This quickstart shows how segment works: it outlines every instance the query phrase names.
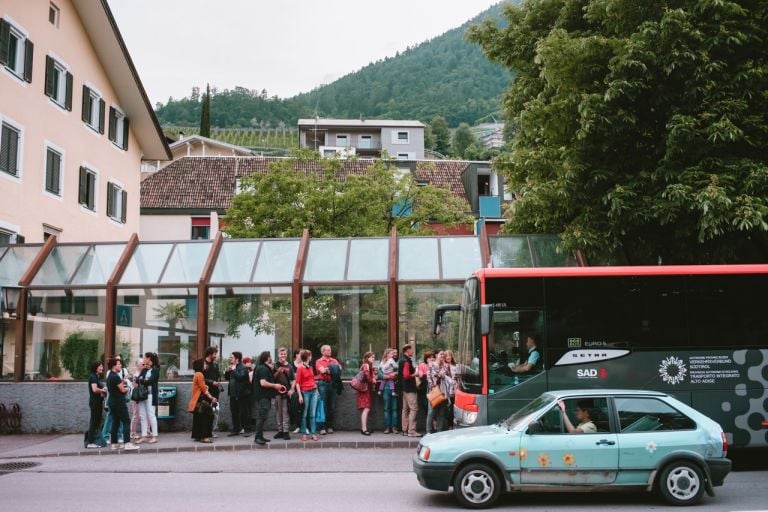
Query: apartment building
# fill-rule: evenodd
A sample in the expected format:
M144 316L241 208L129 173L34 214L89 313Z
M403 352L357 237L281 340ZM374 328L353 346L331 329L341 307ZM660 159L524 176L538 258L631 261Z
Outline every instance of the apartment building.
M383 150L392 158L403 160L424 160L424 124L418 121L408 120L395 120L361 119L357 120L312 118L314 119L299 119L298 124L300 147L319 151L322 156L339 156L381 157Z
M41 242L53 234L62 242L89 240L125 240L139 230L140 170L142 159L168 160L171 154L106 0L1 0L0 8L0 243Z

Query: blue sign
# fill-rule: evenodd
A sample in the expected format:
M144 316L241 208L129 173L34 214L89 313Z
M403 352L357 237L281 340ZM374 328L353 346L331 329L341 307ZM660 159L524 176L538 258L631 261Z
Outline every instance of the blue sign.
M130 327L132 324L132 310L131 306L125 305L116 305L116 325L121 326Z

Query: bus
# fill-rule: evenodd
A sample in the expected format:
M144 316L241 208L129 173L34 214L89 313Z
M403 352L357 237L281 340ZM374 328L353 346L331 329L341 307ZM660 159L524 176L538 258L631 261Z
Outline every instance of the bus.
M440 305L434 312L434 335L438 334L448 315L460 314L457 347L457 388L454 403L454 422L460 426L491 424L505 418L547 390L586 388L650 389L666 392L721 423L731 447L768 447L768 265L689 266L526 268L489 268L476 271L464 284L461 304ZM536 365L525 364L537 349L540 356Z

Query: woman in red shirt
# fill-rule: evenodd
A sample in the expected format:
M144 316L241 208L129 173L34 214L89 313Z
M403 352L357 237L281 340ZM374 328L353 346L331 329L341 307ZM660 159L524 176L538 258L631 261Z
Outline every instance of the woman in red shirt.
M300 353L301 364L297 367L296 377L293 386L298 393L299 404L303 404L301 416L301 423L302 441L307 441L307 437L311 432L311 437L314 442L318 440L316 428L316 413L318 397L317 387L312 369L310 365L312 356L309 350L303 349ZM307 428L307 421L309 417L309 431Z

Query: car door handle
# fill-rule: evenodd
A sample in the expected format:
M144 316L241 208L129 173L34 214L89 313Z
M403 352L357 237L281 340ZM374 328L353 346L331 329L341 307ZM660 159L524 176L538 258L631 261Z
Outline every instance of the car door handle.
M595 443L597 445L608 445L610 446L615 445L615 441L611 441L606 439L603 439Z

